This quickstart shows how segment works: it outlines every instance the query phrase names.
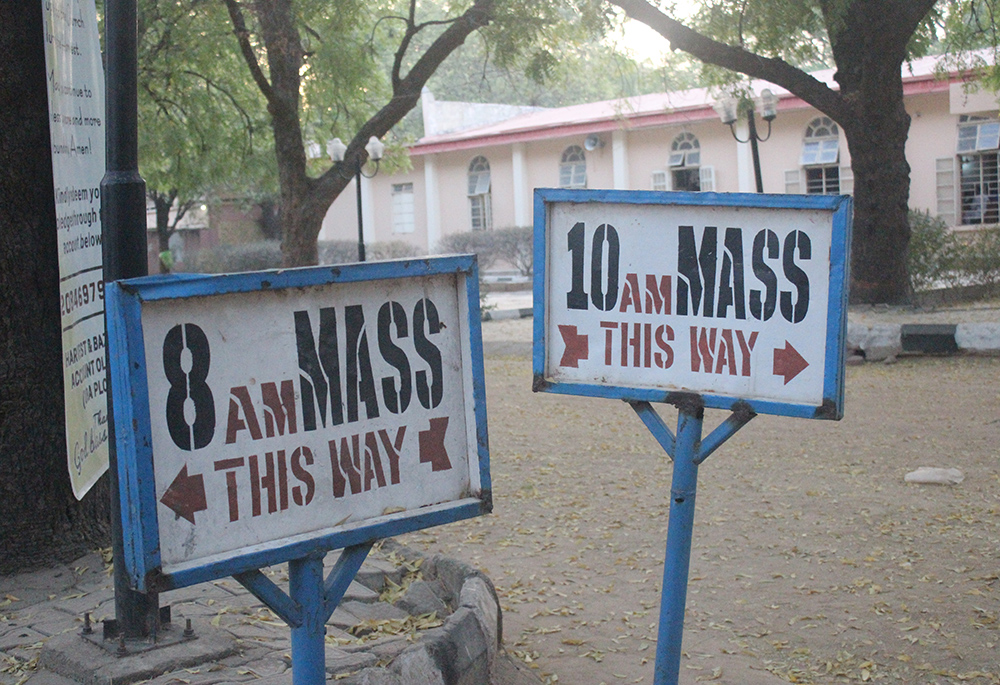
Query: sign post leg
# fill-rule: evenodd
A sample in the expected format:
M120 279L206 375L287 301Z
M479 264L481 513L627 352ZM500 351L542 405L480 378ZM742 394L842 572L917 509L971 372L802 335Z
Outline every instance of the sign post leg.
M699 458L700 454L704 409L700 407L693 409L681 407L679 412L671 491L668 531L661 600L654 679L654 685L677 685L679 677L687 583L690 562Z
M292 663L292 677L293 685L316 685L325 682L325 623L328 617L324 610L324 598L323 555L310 555L310 556L289 561L289 594L292 600L301 607L301 623L292 626L291 633Z

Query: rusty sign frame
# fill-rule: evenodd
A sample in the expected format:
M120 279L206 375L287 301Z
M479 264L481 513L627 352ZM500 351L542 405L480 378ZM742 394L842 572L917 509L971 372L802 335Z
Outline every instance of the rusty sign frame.
M368 547L374 540L489 513L492 503L479 298L478 267L474 255L453 256L212 276L202 275L151 276L115 282L108 285L108 339L110 368L116 393L114 421L127 576L133 588L142 591L168 590L231 575L246 574L265 566L298 559L304 559L336 549ZM468 420L476 436L476 452L468 455L469 467L478 469L479 489L457 500L367 519L362 525L333 526L314 533L295 534L291 540L243 548L228 556L165 574L161 563L148 382L141 313L144 302L268 291L322 285L423 277L456 274L460 309L465 311L463 346L467 346L469 365L462 372L471 375L471 400Z
M845 346L847 327L847 289L853 202L849 196L814 195L781 195L734 193L550 189L536 189L534 194L533 359L533 388L538 391L625 400L672 404L690 394L686 392L672 392L654 388L556 381L546 376L547 359L551 342L547 338L549 295L548 253L551 227L551 213L554 205L612 205L619 211L628 207L714 207L819 211L829 213L831 224L827 307L822 401L817 404L751 398L708 392L699 393L706 408L724 409L749 408L752 412L803 418L839 420L843 415Z

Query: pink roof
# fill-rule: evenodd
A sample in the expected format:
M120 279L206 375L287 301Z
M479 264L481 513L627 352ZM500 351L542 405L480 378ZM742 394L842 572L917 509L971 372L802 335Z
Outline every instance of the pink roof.
M409 149L411 156L533 141L556 137L604 132L622 128L633 129L714 119L718 116L712 106L716 101L708 87L688 90L638 96L543 110L518 116L493 124L452 133L423 137ZM908 95L948 89L948 82L935 78L935 67L939 57L925 57L903 65L904 92ZM755 91L768 87L779 97L779 110L803 109L811 106L781 87L762 81L756 81L751 84ZM834 88L838 87L833 79L834 69L812 72L812 76Z

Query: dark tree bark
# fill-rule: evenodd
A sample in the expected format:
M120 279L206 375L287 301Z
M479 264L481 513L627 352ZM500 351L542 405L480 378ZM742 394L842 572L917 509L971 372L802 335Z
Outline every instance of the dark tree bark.
M714 41L677 22L643 0L612 0L632 17L650 26L670 41L672 46L707 62L780 85L832 118L843 129L851 154L854 177L855 214L851 261L852 279L850 298L853 303L908 303L912 295L905 263L910 235L907 214L909 190L909 167L904 154L910 119L904 108L901 70L909 40L937 0L819 0L825 16L837 69L835 78L841 89L835 90L782 60L757 55L740 48Z
M0 63L0 198L0 381L0 575L59 561L69 560L109 542L109 497L106 477L80 502L75 501L69 480L65 448L56 228L50 150L41 7L37 2L0 2L0 53L6 56Z
M169 193L159 193L155 191L148 191L147 195L153 201L156 217L156 228L159 270L160 274L169 273L171 269L162 257L163 253L169 250L169 242L173 232L169 219L170 210L177 195L176 190Z
M425 27L415 22L415 0L410 3L409 20L395 56L392 74L392 96L388 103L363 125L348 145L342 168L335 166L318 178L310 178L306 171L305 149L299 118L301 69L305 56L294 15L294 0L258 0L253 4L267 56L269 80L258 62L238 0L225 0L245 60L252 76L267 101L272 124L279 177L283 237L282 244L283 262L286 267L317 264L317 240L323 219L329 207L353 178L353 173L341 173L341 169L353 170L367 161L365 146L372 135L381 138L417 104L423 86L441 63L474 31L486 25L492 17L495 0L476 0L468 10L453 21L424 52L405 76L401 74L403 60L414 36Z

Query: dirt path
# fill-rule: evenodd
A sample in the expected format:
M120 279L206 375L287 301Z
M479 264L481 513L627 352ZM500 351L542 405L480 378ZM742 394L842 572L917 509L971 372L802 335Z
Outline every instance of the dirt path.
M748 673L760 674L760 682L830 683L883 681L930 685L1000 682L1000 358L918 358L848 368L846 420L836 423L758 416L701 467L681 682L749 683ZM629 407L613 401L530 393L530 320L484 324L495 511L492 516L409 535L406 544L463 558L487 571L501 592L507 646L535 665L544 680L572 685L651 683L672 466ZM906 485L902 476L919 466L954 466L965 472L965 482L955 487ZM725 417L719 411L706 415L706 432ZM661 413L673 427L676 411L663 406Z

